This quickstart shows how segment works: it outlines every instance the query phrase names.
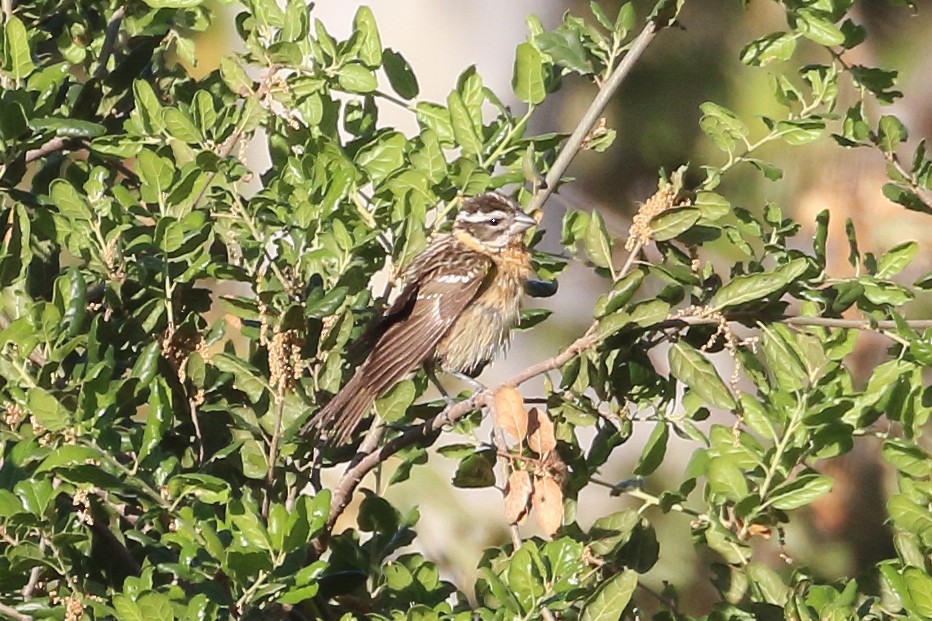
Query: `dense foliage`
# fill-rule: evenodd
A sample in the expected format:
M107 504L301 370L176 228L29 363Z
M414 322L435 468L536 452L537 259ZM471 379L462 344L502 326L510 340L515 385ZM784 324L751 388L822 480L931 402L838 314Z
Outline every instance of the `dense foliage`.
M13 619L338 618L346 611L378 618L615 619L652 611L658 619L682 618L676 583L656 593L641 580L668 546L701 547L719 601L702 613L711 619L932 618L932 462L923 444L932 404L923 376L932 358L929 322L904 320L915 297L932 286L929 274L911 285L898 277L921 248L907 240L877 257L860 251L853 226L846 230L855 277L838 278L825 270L829 212L820 214L811 243L776 204L734 206L720 183L746 164L779 184L782 171L759 155L769 142L803 145L829 135L840 148L877 149L890 161L886 195L906 208L930 214L931 167L922 145L905 154L906 128L893 114L870 119L864 105L896 100L895 72L847 63L842 54L865 39L845 0L785 1L787 28L749 42L740 56L748 71L768 70L780 114L751 123L716 102L703 104L701 126L723 157L664 176L640 209L626 242L610 236L601 213L568 210L562 224L563 255L535 253L541 292L573 261L584 262L605 281L588 331L560 351L539 351L539 364L450 405L421 397L428 384L421 374L400 384L376 404L381 421L349 447L325 448L295 432L344 383L360 354L352 345L393 288L371 288L376 272L397 272L449 218L463 197L502 188L536 213L562 181L573 154L611 147L615 131L597 122L602 108L656 34L673 24L680 5L663 1L651 11L625 3L614 16L598 5L546 32L534 17L514 59L514 95L527 106L513 113L470 67L442 103L419 100L418 82L402 51L383 48L371 10L359 8L349 40L335 40L302 1L247 0L234 21L245 51L198 80L185 71L196 60L194 37L211 25L211 10L199 0L152 0L124 3L4 2L0 108L0 206L2 210L0 398L4 411L0 501L0 613ZM844 455L863 437L878 437L881 456L897 473L886 507L897 554L847 582L823 582L799 566L767 564L762 550L779 550L784 527L833 486L822 466ZM476 584L453 584L413 548L419 515L394 508L381 494L416 470L450 458L459 463L451 486L503 488L507 517L516 523L535 515L540 528L514 527L512 540L484 551ZM528 121L571 73L595 83L600 93L574 135L528 133ZM592 484L643 503L582 525L575 520L577 496ZM634 424L652 428L629 481L604 481L598 471L630 438ZM856 384L846 363L867 330L885 335L890 347L864 386ZM656 493L647 491L674 434L691 442L693 455L679 479ZM378 121L379 105L398 105L417 118L418 132L409 136ZM544 373L546 392L529 413L517 386ZM243 163L250 141L267 149L273 165L260 174ZM651 523L661 511L688 515L661 538ZM353 528L333 529L354 495L363 496ZM387 480L364 477L388 458L396 466ZM520 328L534 330L549 314L531 308ZM434 450L442 427L458 438ZM321 485L321 470L336 473L331 490Z

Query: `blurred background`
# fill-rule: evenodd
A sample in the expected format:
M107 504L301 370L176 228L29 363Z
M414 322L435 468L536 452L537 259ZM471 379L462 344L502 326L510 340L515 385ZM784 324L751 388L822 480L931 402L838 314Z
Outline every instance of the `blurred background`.
M751 39L786 28L783 9L778 3L755 0L743 10L737 0L688 0L677 27L664 32L655 40L606 111L607 124L619 134L607 153L582 152L568 171L576 179L547 202L542 250L560 252L560 224L565 208L601 211L614 238L626 238L630 216L655 189L659 169L669 171L690 162L689 186L701 180L700 164L721 164L724 156L698 129L701 102L712 101L733 109L758 136L766 132L757 116L780 113L767 85L768 68L750 68L739 63L739 52ZM840 278L851 275L844 232L845 219L854 221L861 250L878 254L903 240L914 239L924 248L901 278L908 284L932 268L930 219L886 201L881 192L885 163L879 151L843 149L828 137L803 147L769 146L760 155L784 169L784 180L773 184L750 167L733 169L718 191L755 214L771 201L804 225L797 243L808 249L816 213L831 210L829 273ZM588 17L588 1L478 0L456 3L427 0L369 0L385 46L402 52L417 73L422 100L443 101L464 69L474 64L487 85L517 112L524 108L510 93L515 46L527 38L526 15L537 14L546 29L558 25L565 11ZM893 555L891 536L884 523L885 487L893 480L879 459L878 445L864 438L848 456L832 463L835 490L812 507L804 524L796 520L787 530L785 551L776 541L760 542L760 558L787 569L782 552L823 580L855 575L877 561ZM402 509L417 507L421 513L419 546L461 588L470 591L482 548L509 540L499 491L455 489L449 481L455 462L433 454L430 468L388 491L388 498ZM847 55L847 62L898 70L902 98L889 108L868 107L867 116L875 125L881 113L897 114L911 135L904 156L932 131L932 0L917 0L918 12L881 0L856 0L849 16L867 30L867 41ZM532 331L518 334L507 358L491 365L479 379L492 384L535 362L552 356L590 324L592 302L608 285L582 265L570 265L554 298L532 304L556 310L550 320ZM678 586L682 613L702 613L717 596L700 571L710 560L697 558L686 516L647 512L661 542L660 561L646 578L658 590L666 580ZM562 91L546 101L532 121L530 132L570 132L596 92L593 84L569 77ZM229 12L198 43L199 73L213 71L220 57L233 51L235 6L216 9ZM578 519L584 529L598 516L637 504L593 486L580 496ZM359 3L346 0L320 0L312 11L338 39L347 37ZM603 470L603 479L616 482L627 478L653 423L647 423ZM889 341L862 333L850 368L859 383L884 356ZM673 439L664 466L648 480L647 490L661 492L665 478L677 481L693 446ZM380 122L414 133L414 116L389 103L380 112ZM256 173L270 165L263 144L254 144L249 157ZM795 53L806 62L828 63L823 51L802 44ZM915 315L930 316L929 299L912 306ZM599 2L610 16L617 12L617 1ZM640 20L650 11L649 3L635 2ZM838 109L842 114L847 102L843 88ZM535 534L531 524L522 528L522 537ZM522 389L530 397L537 388L531 383Z

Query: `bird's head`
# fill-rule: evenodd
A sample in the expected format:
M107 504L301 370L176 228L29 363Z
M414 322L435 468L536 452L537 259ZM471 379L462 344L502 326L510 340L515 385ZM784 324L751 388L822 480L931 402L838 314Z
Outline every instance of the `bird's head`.
M467 236L483 247L498 250L507 246L531 227L537 224L535 219L521 211L513 201L499 194L490 192L466 200L457 215L453 225L454 234Z

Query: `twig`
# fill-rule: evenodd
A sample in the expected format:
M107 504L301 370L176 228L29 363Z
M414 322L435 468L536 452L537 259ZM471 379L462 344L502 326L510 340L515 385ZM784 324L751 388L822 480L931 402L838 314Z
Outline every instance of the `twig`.
M14 608L0 602L0 614L4 615L16 621L33 621L34 617L20 612Z
M198 417L197 406L197 401L193 396L188 398L189 410L194 430L198 451L198 460L200 464L203 464L204 458L204 443Z
M66 149L73 141L71 137L56 136L38 147L27 151L25 155L25 163L29 163L58 151Z
M846 319L823 317L795 316L787 316L772 318L738 315L726 315L726 320L730 322L744 323L749 320L756 322L773 322L799 326L853 329L869 331L874 330L892 330L898 327L897 322L890 320L876 320ZM686 325L705 325L718 324L719 320L714 317L684 316L662 322L655 327L661 328ZM910 328L922 330L932 328L932 319L920 319L918 320L905 320L901 322Z
M915 176L906 170L901 163L897 155L893 152L884 152L885 159L907 180L907 184L925 206L932 212L932 193L917 183Z
M532 199L528 209L532 213L542 207L544 203L555 190L567 168L581 149L586 137L598 121L613 96L638 60L664 24L660 24L651 19L634 40L622 61L602 86L562 149L547 174L544 185Z
M97 66L94 72L94 77L100 79L106 74L108 61L113 51L116 40L125 12L125 6L120 6L112 15L107 24L105 32L105 36L100 53Z
M278 449L281 435L282 421L284 405L284 395L281 389L275 393L275 413L273 433L270 441L268 459L268 467L266 479L267 486L265 498L263 502L262 511L262 516L267 518L271 502L272 490L275 478L275 464L278 454Z

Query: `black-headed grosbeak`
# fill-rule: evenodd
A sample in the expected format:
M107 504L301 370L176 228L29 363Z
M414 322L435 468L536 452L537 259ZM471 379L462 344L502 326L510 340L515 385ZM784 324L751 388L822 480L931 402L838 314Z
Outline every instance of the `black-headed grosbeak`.
M530 255L523 242L524 231L537 224L535 220L521 211L514 202L496 193L487 193L466 200L457 214L450 233L438 236L414 260L404 275L405 287L386 312L378 327L379 335L369 354L350 380L300 431L318 428L331 443L344 443L377 398L422 364L436 361L442 370L473 375L507 344L510 331L519 319L520 305L525 284L532 274Z

